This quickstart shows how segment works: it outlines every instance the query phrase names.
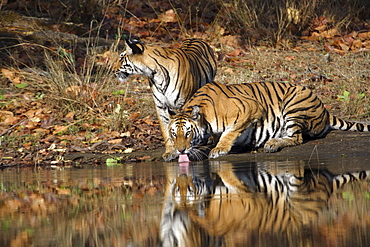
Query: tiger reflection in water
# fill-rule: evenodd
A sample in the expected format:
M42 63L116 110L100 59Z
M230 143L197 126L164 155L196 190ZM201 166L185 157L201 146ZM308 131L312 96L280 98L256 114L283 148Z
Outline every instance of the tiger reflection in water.
M160 238L163 246L235 246L235 243L229 243L230 239L225 236L237 236L236 233L241 233L245 236L252 231L256 231L260 234L271 233L283 233L288 239L295 234L304 232L305 227L316 220L327 204L330 195L345 184L355 181L368 179L370 171L366 171L336 175L325 169L318 169L306 168L302 165L295 171L274 172L260 168L254 164L247 168L239 169L227 163L219 164L212 162L210 167L212 172L202 171L200 176L189 175L189 171L180 171L180 175L175 176L174 167L169 167L165 196L160 229ZM191 171L192 174L200 174L199 171Z

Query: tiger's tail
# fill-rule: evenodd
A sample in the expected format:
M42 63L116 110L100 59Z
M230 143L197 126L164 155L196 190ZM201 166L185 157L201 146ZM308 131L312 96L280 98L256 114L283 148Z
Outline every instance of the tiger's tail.
M331 128L336 130L351 131L370 132L370 125L366 124L343 120L331 114L330 113L329 119Z
M344 185L355 181L359 181L370 180L370 171L361 171L357 172L354 172L342 174L334 176L333 181L334 190L342 188Z

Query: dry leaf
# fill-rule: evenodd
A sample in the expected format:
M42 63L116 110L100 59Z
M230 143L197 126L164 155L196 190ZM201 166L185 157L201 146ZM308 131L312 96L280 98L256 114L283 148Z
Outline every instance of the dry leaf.
M225 60L225 61L230 62L238 63L239 62L239 58L237 57L227 57L226 55Z
M333 28L334 29L330 29L326 31L321 32L320 35L321 37L325 37L326 39L330 39L336 36L340 36L340 34L337 29Z
M29 118L33 118L39 116L42 112L43 111L42 108L37 108L39 109L31 109L24 113L24 115L25 115Z
M232 68L228 68L224 70L224 73L233 74L234 72Z
M220 43L233 47L240 47L242 43L239 37L237 36L227 35L220 38Z
M72 94L76 96L78 96L80 94L81 90L82 89L78 86L76 85L72 85L74 86L71 86L65 89L65 93L68 94Z
M362 44L366 49L370 49L370 40L366 41L365 40Z
M126 131L126 132L120 134L120 137L130 137L131 135L130 131Z
M24 146L22 147L28 148L32 146L34 144L32 142L28 142L21 145Z
M65 118L69 118L73 119L75 114L74 112L70 112L66 114L65 117Z
M113 144L120 144L122 141L122 139L112 139L114 140L109 140L108 143Z
M357 49L362 47L362 41L360 40L354 40L352 43L351 49Z
M316 18L313 20L313 26L316 27L322 26L327 24L329 22L327 18L325 16L321 16Z
M228 56L239 56L243 54L242 50L238 49L234 49L234 50L226 54Z
M347 46L347 45L343 43L339 45L342 50L347 52L349 50L349 46Z
M10 117L14 117L14 114L10 111L4 111L0 110L0 123L3 122Z
M134 151L133 148L128 148L124 150L123 153L127 153L125 154L132 153Z
M323 25L319 26L313 29L320 32L324 31L327 27L326 25Z
M116 131L112 131L111 133L110 131L110 136L114 137L112 138L120 137L121 133L120 135L120 132Z
M347 35L343 37L343 41L347 43L348 44L352 44L353 41L354 43L354 39L355 40L353 35L351 34L349 35Z
M136 100L132 98L128 98L124 99L125 103L131 106L134 106L136 104Z
M57 134L61 132L65 132L67 130L67 126L61 126L58 125L54 126L54 129L53 134Z
M334 51L334 47L333 47L330 45L326 43L324 46L324 48L328 51Z
M52 127L54 120L54 118L51 118L50 117L43 119L41 122L41 126L42 128L46 128L47 129Z
M359 33L358 36L361 40L365 40L370 39L370 32L362 32L364 33Z
M295 60L297 58L294 56L286 56L285 59L289 61L291 60Z
M36 128L37 124L37 122L32 121L28 121L24 126L31 130Z
M144 118L143 121L145 123L150 125L154 125L154 122L149 118L152 116L148 116Z
M334 52L338 53L338 54L343 56L344 54L345 56L346 52L342 50L335 48L334 47Z
M17 116L8 116L7 118L0 122L2 126L3 125L14 125L18 123L20 121L21 117Z
M169 23L172 22L177 22L178 20L177 21L177 16L173 9L170 9L163 13L164 14L159 15L158 19L163 22Z
M15 73L7 69L3 68L1 68L1 71L2 75L10 81L15 77Z
M22 83L23 80L20 77L16 76L16 73L10 70L3 68L1 68L1 72L3 76L9 80L11 82L15 84L18 84Z
M140 118L141 115L140 112L134 112L130 114L129 119L130 121Z

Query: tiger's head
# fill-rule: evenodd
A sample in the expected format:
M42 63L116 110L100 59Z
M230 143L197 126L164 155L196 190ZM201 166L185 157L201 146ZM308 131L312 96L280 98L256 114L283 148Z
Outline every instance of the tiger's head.
M188 202L193 202L196 198L197 193L197 189L194 184L193 181L192 176L188 176L185 174L181 174L176 178L172 192L172 196L174 200L175 201L182 204Z
M173 146L173 150L172 155L163 156L165 160L169 161L175 158L180 154L187 154L191 157L193 157L198 160L201 160L203 155L201 150L196 149L197 146L207 144L208 140L210 136L209 126L200 112L199 106L194 106L191 112L183 112L175 113L169 110L170 116L171 118L168 127L169 141L171 141Z
M178 208L187 208L189 209L194 207L199 207L210 194L210 188L211 182L207 185L205 178L199 177L197 175L193 175L182 173L177 175L175 179L170 182L171 190L172 201L175 203Z
M125 51L120 54L120 58L119 62L121 65L119 69L114 73L121 82L125 82L130 75L142 75L147 77L152 78L155 73L154 66L149 58L148 52L150 54L151 49L136 39L130 38L125 41L125 47L126 47Z

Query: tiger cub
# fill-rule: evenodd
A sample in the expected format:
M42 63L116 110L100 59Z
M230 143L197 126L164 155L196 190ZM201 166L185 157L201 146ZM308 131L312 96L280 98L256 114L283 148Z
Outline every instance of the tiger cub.
M321 137L331 129L358 131L369 131L370 125L361 124L342 120L332 115L325 109L323 104L311 90L299 85L275 82L261 82L246 84L225 85L218 83L210 83L199 89L191 99L183 107L180 112L172 116L167 131L173 146L173 150L167 150L163 155L164 160L169 161L176 158L180 153L186 153L199 158L199 151L194 147L205 144L212 135L217 144L209 153L208 158L215 158L227 154L233 145L237 145L257 147L264 145L265 152L275 152L285 147L297 145L303 143L303 135L308 135L312 137Z
M169 119L168 108L178 109L182 107L200 87L209 82L213 81L216 73L216 61L211 47L204 41L197 39L189 39L184 41L179 48L166 48L155 45L146 45L134 39L128 39L125 43L126 49L120 56L121 67L115 74L122 83L131 75L140 75L148 77L154 100L161 130L163 134L165 144L168 151L172 150L173 148L168 141L168 136L167 131Z

